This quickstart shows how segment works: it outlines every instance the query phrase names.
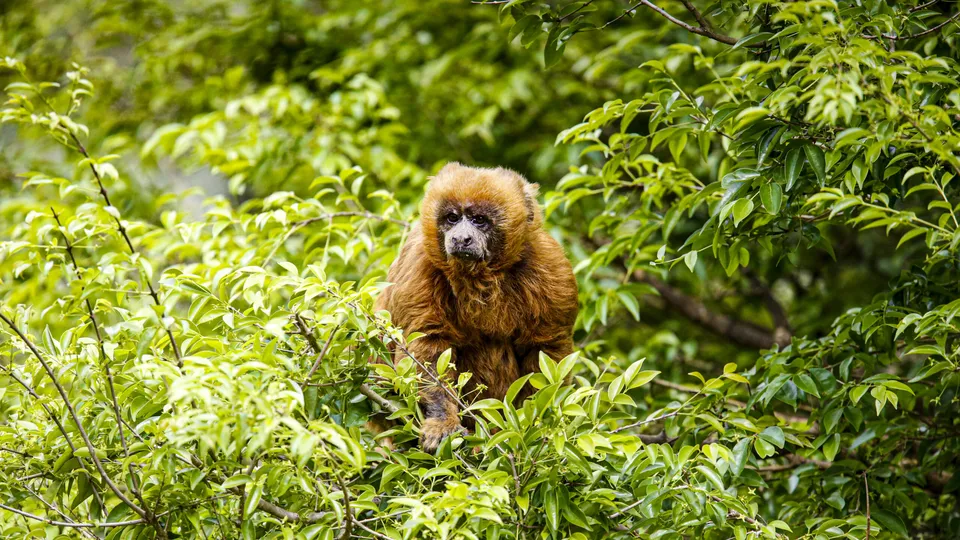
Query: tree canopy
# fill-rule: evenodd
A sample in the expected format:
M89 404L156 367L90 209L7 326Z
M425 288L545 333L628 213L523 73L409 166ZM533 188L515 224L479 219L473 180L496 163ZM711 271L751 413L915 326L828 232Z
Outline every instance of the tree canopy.
M960 370L960 10L942 0L723 0L557 1L265 0L35 0L0 5L0 277L0 531L3 538L204 539L609 538L959 538ZM574 356L540 360L541 373L519 379L503 401L462 396L476 430L444 441L435 456L418 450L420 378L413 358L370 366L368 360L405 345L404 333L372 305L413 222L428 177L452 159L473 165L510 167L540 183L547 227L573 261L580 293ZM363 425L374 411L394 417L396 452L383 451ZM521 405L511 399L525 384L538 391Z

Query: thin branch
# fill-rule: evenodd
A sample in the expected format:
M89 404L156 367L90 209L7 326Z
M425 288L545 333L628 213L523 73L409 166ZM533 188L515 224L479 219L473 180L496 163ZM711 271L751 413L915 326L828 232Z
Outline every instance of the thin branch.
M279 519L286 520L291 522L308 523L313 523L321 521L331 514L328 512L313 512L302 514L288 510L261 498L258 504L258 509L268 513Z
M97 454L97 450L88 435L66 391L53 370L36 347L20 330L11 319L0 313L0 319L15 332L22 341L38 359L60 395L77 427L78 431L90 452L90 457L105 483L118 498L132 509L142 518L147 519L149 513L129 499L119 488L107 473Z
M864 485L866 501L866 531L865 540L870 540L870 524L871 518L869 485L866 470L863 474Z
M607 517L610 519L614 519L622 515L637 506L638 506L644 502L645 498L641 498L618 511Z
M338 324L331 332L327 340L324 344L322 348L318 346L315 336L309 330L298 312L295 316L297 323L308 339L317 354L317 358L306 376L304 380L308 380L314 375L332 344L336 335L342 326L342 324Z
M47 501L44 499L27 485L23 485L22 487L49 510L56 512L63 519L70 523L77 523L79 522L62 511L57 505ZM100 537L85 528L77 528L78 532L82 535L88 538L98 539Z
M701 28L708 29L712 28L709 22L695 6L691 0L681 0L681 2L684 6L694 17L697 21Z
M575 10L568 14L559 18L557 22L561 22L568 18L569 18L580 12L580 11L589 6L595 1L593 0L589 0Z
M356 523L358 527L362 529L368 533L373 535L374 537L386 540L393 540L392 538L383 534L377 532L371 529L362 523L358 521Z
M124 432L124 424L117 400L110 362L105 350L104 343L98 322L96 318L92 303L88 297L84 299L88 317L95 332L101 361L104 367L108 383L108 388L112 406L116 419L121 446L127 459L130 457L129 449ZM73 265L77 279L82 281L82 275L73 250L73 246L70 241L55 209L51 207L52 213L65 244L66 251ZM132 461L127 465L133 482L134 494L146 508L146 503L140 495L139 481L133 469Z
M0 508L21 516L50 525L61 527L74 528L102 528L123 527L144 524L147 520L141 519L119 522L89 523L67 522L57 521L42 517L2 504L0 504Z
M294 313L294 318L300 332L308 342L314 351L319 351L318 357L306 378L308 380L315 372L330 346L334 336L342 325L338 325L333 331L324 345L321 347L313 331L299 313ZM378 394L368 385L365 383L360 385L359 391L372 401L377 404L384 410L394 413L398 411L400 407Z
M748 322L735 319L727 315L713 312L700 300L690 296L660 280L649 273L642 270L635 270L633 274L636 280L650 284L658 291L665 302L674 308L682 315L706 328L735 342L748 347L758 349L770 349L775 343L784 346L789 344L789 339L783 340L784 336L776 336L770 330Z
M341 212L329 213L295 222L292 225L296 227L301 227L319 221L327 221L332 218L341 217L362 217L396 224L406 228L410 228L410 223L403 220L382 216L371 212L363 211L343 211Z
M161 325L167 334L177 361L178 367L182 368L183 364L180 349L171 329L164 324L163 320L165 316L165 307L162 303L148 275L145 280L150 295L157 306L161 308L158 317ZM77 146L77 150L89 161L89 166L97 182L100 194L108 207L113 207L101 176L86 148L72 130L66 129L71 138ZM113 215L118 231L133 255L139 255L130 238L126 228L118 215ZM45 98L44 102L50 106Z
M914 13L918 11L922 10L935 4L941 0L931 0L927 2L914 7L909 10L909 13Z
M343 496L343 505L344 513L342 530L338 540L350 540L354 524L354 519L350 504L350 498L349 491L343 477L335 466L331 473L335 476ZM329 457L329 450L324 442L320 440L321 445Z
M400 410L400 407L377 393L368 385L365 383L360 385L359 390L362 394L385 410L392 414Z
M630 424L622 426L611 431L611 433L617 433L632 428L641 426L674 417L680 414L681 410L679 409L672 412L656 417L643 420Z
M723 43L730 45L736 44L738 40L730 36L717 33L708 27L702 26L696 27L678 19L662 8L648 0L639 0L641 1L631 6L618 16L600 27L601 30L634 12L641 6L646 6L657 13L670 22L692 33ZM749 46L752 47L758 47L764 45L764 43L756 43Z
M897 41L913 39L926 36L939 31L947 25L956 20L960 15L960 11L959 11L940 24L918 33L905 36L884 35L882 36L895 41Z

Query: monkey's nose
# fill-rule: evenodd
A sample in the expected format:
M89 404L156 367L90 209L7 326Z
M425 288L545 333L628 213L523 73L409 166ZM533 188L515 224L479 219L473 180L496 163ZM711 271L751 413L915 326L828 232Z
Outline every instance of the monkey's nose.
M455 239L455 244L456 242L457 247L463 248L467 248L472 246L473 242L473 238L469 236L463 237Z

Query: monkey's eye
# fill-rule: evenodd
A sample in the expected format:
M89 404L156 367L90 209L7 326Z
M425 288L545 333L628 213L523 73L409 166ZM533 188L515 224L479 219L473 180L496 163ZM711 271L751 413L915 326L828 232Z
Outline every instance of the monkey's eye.
M471 222L478 227L485 227L490 224L490 220L486 216L480 215L475 215L470 217Z
M445 219L447 223L451 224L455 224L460 220L460 216L456 213L454 212L450 212L445 215L444 219Z

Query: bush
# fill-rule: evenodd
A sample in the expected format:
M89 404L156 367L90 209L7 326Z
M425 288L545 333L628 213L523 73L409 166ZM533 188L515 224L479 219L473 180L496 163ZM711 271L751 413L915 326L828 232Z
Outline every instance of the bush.
M663 2L446 2L434 10L413 2L112 2L69 1L13 5L0 10L0 54L8 99L1 112L0 246L0 533L9 538L747 538L953 538L960 535L957 489L960 278L958 60L956 5L933 1ZM543 184L548 227L569 251L580 284L577 353L565 359L541 358L541 373L517 381L504 401L463 399L476 431L445 441L435 456L418 451L417 373L413 358L369 368L368 360L406 342L403 331L371 306L411 225L428 175L450 159L515 167ZM363 425L373 411L398 419L396 452L383 451ZM520 406L510 399L526 383L538 391ZM181 185L206 184L207 199Z

